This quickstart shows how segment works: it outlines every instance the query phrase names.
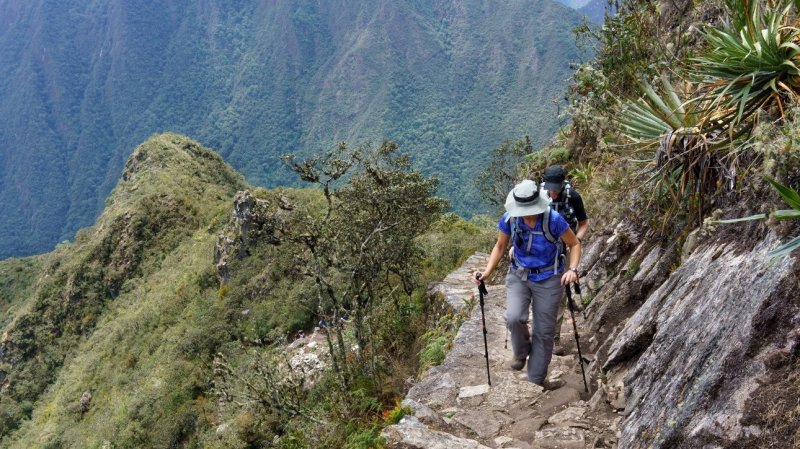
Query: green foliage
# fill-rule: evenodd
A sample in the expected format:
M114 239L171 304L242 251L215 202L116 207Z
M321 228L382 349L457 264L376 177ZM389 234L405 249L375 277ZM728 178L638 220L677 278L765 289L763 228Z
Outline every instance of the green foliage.
M216 360L216 386L228 407L221 412L224 417L248 416L223 445L279 441L279 447L382 447L378 434L386 419L383 412L403 393L405 379L418 373L416 358L428 340L421 335L436 327L442 347L448 346L458 326L443 298L423 294L427 285L455 267L477 248L490 245L485 220L464 220L452 214L440 214L444 202L431 196L437 184L411 168L406 157L396 154L397 146L388 142L376 149L340 147L335 151L304 162L286 157L302 178L320 185L313 198L287 200L293 205L274 234L262 233L250 239L247 257L232 262L227 300L249 310L241 326L243 339L256 345L275 344L275 350L247 349L232 345ZM290 320L285 314L295 306L276 295L279 290L291 290L291 284L304 286L286 295L303 306L295 309L298 316L314 316L302 329L321 319L328 323L325 344L333 350L327 371L312 375L292 369L280 353L280 332ZM273 194L258 191L258 198L272 204L289 191ZM256 265L255 261L269 260L268 267ZM251 302L266 295L269 301Z
M427 282L440 279L447 275L453 268L461 265L466 259L477 251L489 251L496 238L496 217L476 216L468 221L463 219L452 213L447 213L431 225L430 229L424 234L418 237L417 241L424 252L425 256L422 262L422 275Z
M473 305L469 305L461 313L455 313L448 307L445 312L439 315L429 330L419 338L423 348L418 353L420 367L419 372L423 373L428 369L434 366L440 365L444 360L451 347L452 342L462 323L466 320ZM438 300L444 302L443 298L438 298Z
M494 222L481 216L469 221L441 212L444 202L432 196L436 183L420 174L388 143L374 152L357 151L345 176L325 190L252 190L253 201L246 230L230 218L233 193L248 186L216 155L187 139L171 134L155 136L138 148L96 225L79 233L75 241L44 257L0 262L0 280L11 287L1 291L12 315L2 329L14 346L5 346L0 370L12 383L0 396L0 447L53 447L143 447L380 447L379 429L385 425L384 413L403 393L406 379L418 373L418 354L428 340L420 337L434 328L443 348L459 326L442 298L423 294L428 284L454 268L476 249L490 246ZM348 277L374 276L368 305L360 306L358 297L336 291L341 311L350 313L341 330L348 369L346 390L333 367L313 377L287 364L283 344L299 330L309 331L320 318L332 318L331 303L320 297L311 242L335 252L336 265L321 265L337 289L347 285ZM212 259L217 242L233 241L225 277ZM364 249L368 263L383 266L356 272L362 248L358 243L374 237L377 247ZM79 403L84 391L92 394L91 404L84 409ZM358 307L364 312L361 336L356 330ZM363 341L363 356L350 350L356 341ZM397 225L366 229L380 223Z
M444 361L445 357L451 346L451 341L452 335L436 335L436 333L429 333L422 337L426 344L419 354L421 370L425 370L428 368L439 365Z
M659 34L660 30L655 23L659 16L656 4L642 0L617 1L617 14L612 17L607 17L603 24L598 28L586 23L575 29L578 39L584 39L587 43L598 47L596 62L597 67L588 72L586 68L578 71L577 92L581 95L598 87L607 88L613 96L631 96L637 93L637 82L642 76L653 75L652 65L662 54ZM601 81L602 85L596 85L596 81ZM595 79L594 74L601 75Z
M392 425L397 424L401 421L404 416L413 414L411 408L406 406L403 406L398 402L393 409L387 410L384 414L384 422L388 425Z
M587 186L591 184L594 179L595 175L595 165L591 163L587 163L580 166L572 169L569 173L568 178L574 185L579 186Z
M215 306L217 288L205 281L211 255L215 237L199 224L212 219L243 182L218 156L187 139L171 134L156 136L139 147L96 226L79 234L75 242L43 258L42 274L28 291L29 305L14 312L13 320L2 329L8 337L0 367L10 386L0 394L0 413L5 417L0 435L4 446L17 447L72 445L114 438L122 447L167 447L190 438L198 418L193 402L197 392L207 387L195 364L187 361L210 355L221 342L229 338L224 310ZM92 408L83 416L76 405L84 390L93 392ZM36 429L51 425L61 431L42 436ZM82 418L81 425L75 426L76 416ZM13 365L6 365L3 360L14 360ZM15 435L10 432L22 425Z
M647 207L654 204L667 210L662 230L679 209L689 211L699 222L707 211L710 198L720 189L733 190L738 186L736 176L753 156L745 154L748 145L745 140L757 123L758 112L778 108L778 118L785 118L783 103L796 99L799 73L794 61L800 56L800 39L791 2L784 1L774 4L745 0L732 0L727 3L734 20L719 27L707 26L704 33L706 43L699 56L692 58L691 74L696 83L686 83L680 91L663 75L658 90L645 81L641 83L644 97L623 103L619 115L620 131L642 151L656 150L653 161L658 172L650 179L652 196Z
M701 90L713 98L710 107L724 112L714 121L739 123L746 120L758 110L778 106L783 114L783 103L796 100L800 84L800 71L796 64L800 59L800 30L796 27L800 24L792 11L794 2L787 0L764 2L756 0L728 0L726 4L733 18L732 23L726 23L721 26L706 26L704 35L708 45L699 56L693 59L693 73L704 86ZM719 122L707 125L720 128Z
M632 280L640 270L642 261L639 258L630 260L628 263L628 267L624 274L624 280L628 281Z
M584 307L584 308L591 304L592 300L594 299L594 295L590 292L588 292L584 290L584 292L581 297L581 302Z
M541 172L547 167L554 164L562 164L570 159L570 150L563 147L550 147L527 155L526 159L526 168L528 171ZM506 192L510 191L510 187Z
M43 260L40 256L20 259L8 259L0 262L0 329L4 328L15 314L14 311L23 306L24 301L28 298L36 280L40 274Z
M540 181L542 180L544 170L551 165L566 165L573 158L572 149L555 144L529 154L525 157L524 162L517 167L517 179L528 179ZM514 185L510 185L504 195L507 195Z
M346 343L340 327L336 325L336 352L332 355L335 369L342 377L343 388L348 384L351 373L374 367L376 362L367 359L371 345L368 327L373 318L372 312L399 287L409 296L415 288L415 271L421 260L422 254L415 241L439 216L447 203L432 196L438 183L413 170L406 155L396 155L397 145L388 141L372 152L362 148L349 152L343 143L336 151L299 163L291 155L285 158L303 180L320 184L327 201L326 215L320 222L311 217L305 218L308 227L288 238L303 243L311 255L309 259L318 289L319 307L332 323L339 323L341 317L353 314L355 341L359 355L354 366L346 357ZM352 169L358 170L340 188L335 183Z
M590 64L581 64L576 70L574 75L575 81L569 88L568 93L569 105L564 115L571 118L570 134L573 138L573 146L582 154L585 150L594 148L604 130L610 127L609 113L614 103L614 98L607 84L607 80L601 69Z
M345 444L344 449L382 449L386 447L386 442L380 435L380 426L376 426L371 428L354 433L349 436L348 437Z

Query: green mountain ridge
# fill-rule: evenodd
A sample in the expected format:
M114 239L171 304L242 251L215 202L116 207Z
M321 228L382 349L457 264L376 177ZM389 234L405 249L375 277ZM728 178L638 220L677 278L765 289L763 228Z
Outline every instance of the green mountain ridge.
M200 226L227 212L228 201L236 190L245 187L243 179L224 163L218 155L182 137L169 134L155 137L137 148L126 167L122 180L109 198L108 206L95 225L80 232L74 244L65 245L42 258L39 273L29 272L28 279L36 279L35 286L23 289L21 294L30 294L16 308L12 321L4 327L0 351L0 411L3 417L0 434L7 436L35 407L34 402L52 382L56 381L75 364L75 360L96 354L95 345L111 345L107 353L118 358L115 363L137 355L125 353L122 343L133 344L128 338L135 334L152 343L154 325L163 317L167 306L180 307L179 303L160 303L158 308L142 308L147 302L140 301L158 281L160 275L199 276L204 270L188 268L192 259L184 255L188 248L207 247L192 254L201 260L212 251L214 237ZM71 374L83 380L76 383L68 382L65 388L100 388L117 385L113 380L92 378L99 366L107 362L95 361ZM109 317L127 311L134 314L135 328L108 327ZM149 279L149 285L136 284ZM176 263L186 264L181 270ZM127 321L119 318L118 325Z
M322 192L312 189L254 189L216 153L185 137L168 133L153 136L135 149L96 224L78 232L75 243L63 244L51 253L27 259L9 259L0 263L0 311L9 314L0 328L0 448L43 447L232 447L248 437L232 432L220 437L215 430L220 424L240 426L216 400L219 380L211 366L221 352L239 363L250 363L247 348L262 348L314 325L316 293L314 281L305 268L302 244L273 238L278 226L304 228L305 211L325 211ZM426 237L430 248L448 241L459 243L444 246L445 254L433 254L432 274L446 270L475 248L460 240L477 232L477 228L450 217L456 228L452 232L436 231ZM236 229L242 217L250 217L245 242ZM238 210L245 198L252 202L248 211ZM232 251L220 255L221 246ZM224 276L218 262L224 259Z
M288 151L306 155L330 148L341 139L350 142L392 140L411 153L416 165L441 178L441 193L451 199L456 210L467 215L483 207L470 181L488 159L488 151L507 139L530 135L536 146L548 141L557 126L556 107L550 100L563 94L562 81L571 75L569 63L580 59L570 30L579 23L578 13L550 0L522 0L504 4L447 1L315 2L260 4L253 2L149 2L140 6L121 2L59 2L0 0L0 143L0 198L5 210L0 216L0 258L44 252L61 240L71 240L76 230L94 221L132 148L152 133L170 130L189 135L214 148L253 183L266 186L293 185L295 179L277 158Z

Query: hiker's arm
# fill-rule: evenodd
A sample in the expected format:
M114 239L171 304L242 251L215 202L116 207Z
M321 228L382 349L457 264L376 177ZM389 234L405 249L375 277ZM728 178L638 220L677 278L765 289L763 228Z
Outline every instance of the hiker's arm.
M503 256L506 248L511 237L500 230L498 233L498 238L494 247L491 253L485 269L484 269L480 278L473 277L473 281L477 284L489 277Z
M575 191L575 195L572 199L571 205L572 205L576 218L578 222L578 226L575 232L578 239L582 241L588 231L589 226L588 223L588 218L582 197Z
M562 276L561 280L561 284L564 285L578 281L578 275L576 271L572 271L572 267L577 269L580 261L581 251L581 243L571 229L568 228L561 237L562 241L569 247L569 266Z
M582 241L583 240L585 235L588 231L589 225L589 221L590 220L586 219L578 222L578 226L577 230L576 235L577 238Z

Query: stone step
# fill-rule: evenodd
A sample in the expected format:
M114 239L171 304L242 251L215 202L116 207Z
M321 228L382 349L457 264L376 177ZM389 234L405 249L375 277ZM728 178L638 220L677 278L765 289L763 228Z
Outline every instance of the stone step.
M474 440L457 437L448 433L431 429L416 418L412 416L406 416L398 424L387 427L382 433L382 436L387 439L390 443L389 447L397 449L492 449Z

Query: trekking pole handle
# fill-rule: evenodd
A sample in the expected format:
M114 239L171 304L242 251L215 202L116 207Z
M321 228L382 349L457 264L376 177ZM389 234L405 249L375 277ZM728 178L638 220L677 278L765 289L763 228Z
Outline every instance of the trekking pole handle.
M479 292L484 294L488 294L488 291L483 280L481 280L482 274L481 272L476 272L475 274L475 278L480 281L479 288Z

